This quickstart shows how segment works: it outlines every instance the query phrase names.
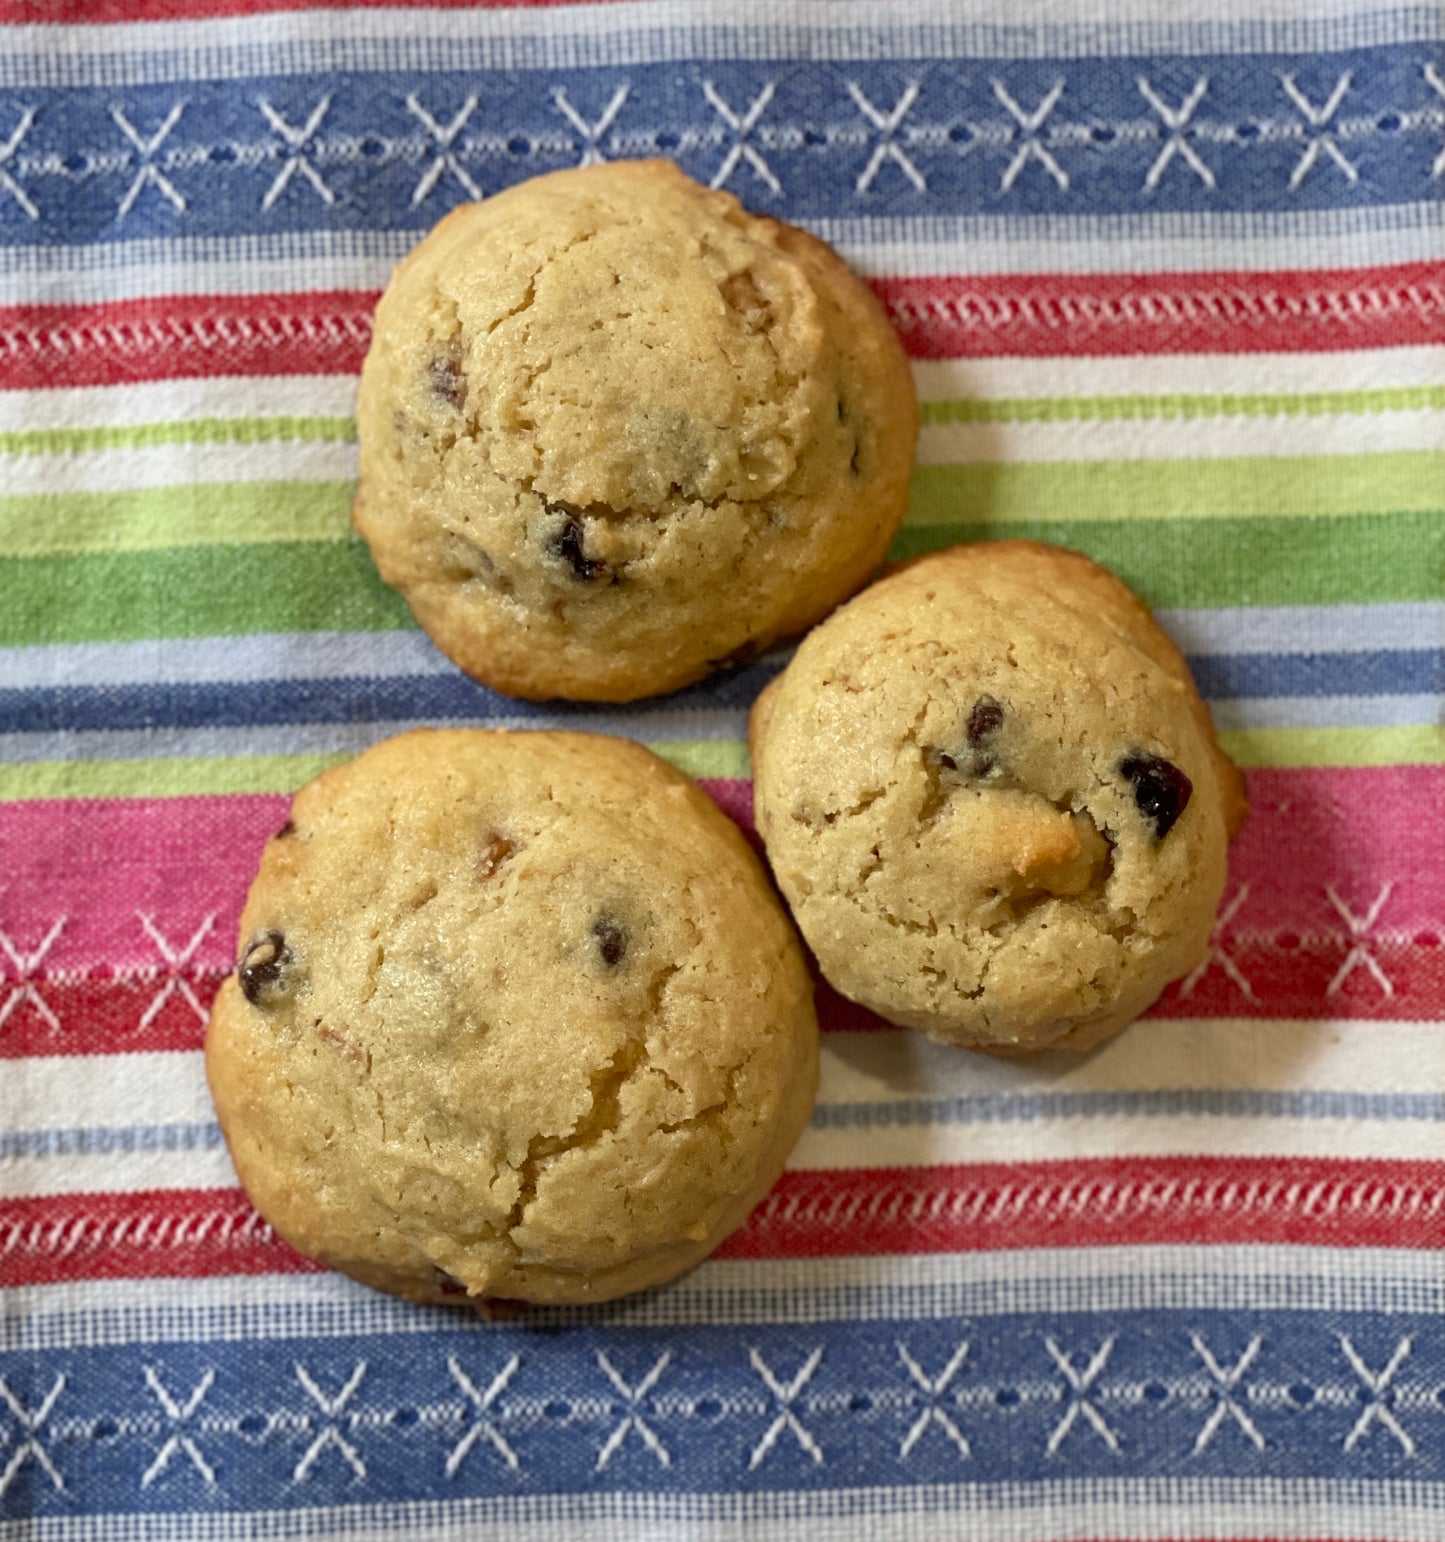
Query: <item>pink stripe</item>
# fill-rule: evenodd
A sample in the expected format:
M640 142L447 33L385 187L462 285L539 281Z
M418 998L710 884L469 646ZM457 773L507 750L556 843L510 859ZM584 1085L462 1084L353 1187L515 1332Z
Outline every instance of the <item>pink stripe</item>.
M230 966L240 910L265 839L285 820L289 799L276 795L0 805L0 842L11 868L0 883L0 929L21 961L4 960L0 981L0 1056L186 1047L199 1041L199 1013ZM1192 987L1171 989L1155 1015L1431 1018L1445 1015L1445 862L1441 861L1438 812L1445 804L1445 767L1410 767L1257 771L1249 776L1254 812L1233 849L1217 952ZM752 836L750 783L713 779L707 790ZM825 991L819 1000L825 1027L879 1027L876 1019ZM167 998L147 1020L153 1002L173 979Z
M1330 351L1445 341L1445 283L1429 263L1366 269L1126 275L941 275L876 278L872 281L913 358ZM304 291L246 295L145 297L91 304L0 307L0 390L119 384L130 380L357 372L370 340L375 294L367 291Z

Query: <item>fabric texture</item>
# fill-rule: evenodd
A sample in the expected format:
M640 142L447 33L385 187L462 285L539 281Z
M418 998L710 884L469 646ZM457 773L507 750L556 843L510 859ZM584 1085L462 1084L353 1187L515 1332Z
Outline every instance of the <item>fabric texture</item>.
M1300 1538L1430 1542L1445 1528L1445 12L1355 0L1033 0L718 0L258 11L234 0L0 0L0 1538L844 1539L995 1542ZM833 241L886 302L913 359L925 421L899 555L1005 534L1059 541L1102 559L1149 600L1187 654L1253 796L1208 959L1120 1039L1084 1060L1002 1064L933 1046L821 993L824 1052L819 1108L778 1187L715 1259L669 1289L612 1305L487 1322L392 1302L306 1264L270 1234L237 1190L201 1074L200 1035L260 850L301 781L413 723L586 727L646 741L749 822L745 711L782 654L663 700L620 709L519 704L468 682L427 643L349 530L355 377L389 267L448 208L553 167L653 153Z

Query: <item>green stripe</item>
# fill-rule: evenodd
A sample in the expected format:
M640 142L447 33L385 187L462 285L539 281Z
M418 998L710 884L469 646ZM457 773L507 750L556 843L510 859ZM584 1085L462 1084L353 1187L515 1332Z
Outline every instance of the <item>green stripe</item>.
M151 552L0 560L0 645L133 640L278 631L391 630L414 626L403 599L380 581L365 546L355 539L331 542L238 546L206 546Z
M1402 451L1367 455L1034 463L984 463L919 466L915 469L908 522L914 526L953 523L1001 523L1045 519L1110 522L1180 518L1245 518L1268 519L1355 515L1387 510L1438 515L1445 506L1445 452Z
M259 418L212 418L127 425L23 430L0 432L0 454L64 454L113 449L136 449L175 444L256 444L276 442L356 442L356 423L351 417L312 417L282 416Z
M237 634L273 631L390 630L413 626L404 601L380 581L362 542L351 539L323 543L217 546L67 557L0 559L0 646ZM1351 603L1438 599L1445 590L1445 529L1438 515L1390 514L1341 519L1159 521L1116 523L1046 521L904 528L890 553L895 559L959 542L1002 536L1024 536L1080 549L1114 570L1153 605L1177 607Z
M47 799L187 796L292 792L330 767L354 757L344 753L240 757L168 758L69 762L61 761L0 764L0 802ZM743 741L651 741L647 747L692 776L712 778L747 778L750 774L747 749Z
M895 560L958 543L1007 536L1054 543L1084 552L1111 569L1153 605L1186 608L1357 603L1438 599L1445 591L1445 527L1439 514L1401 513L1344 518L1159 520L1106 523L1052 520L904 527L889 553Z
M185 796L291 792L326 769L353 757L335 753L268 756L13 763L0 766L0 802L43 799ZM1445 729L1428 726L1252 730L1220 734L1225 749L1245 767L1360 766L1445 763ZM739 740L649 742L649 748L692 776L709 778L747 778L750 774L746 744Z
M0 497L0 557L42 557L64 554L140 552L183 547L290 542L337 541L347 536L352 482L270 481L214 484L189 484L113 492L58 493Z
M1437 725L1402 725L1388 726L1296 729L1257 729L1220 732L1222 746L1242 766L1260 768L1284 768L1304 766L1329 766L1350 767L1445 763L1445 729Z
M1186 420L1228 417L1308 417L1375 414L1387 412L1445 408L1445 387L1431 385L1360 391L1286 394L1176 394L1099 397L1019 398L987 400L939 400L920 403L923 423L963 423L995 424L1041 422Z
M1328 457L950 465L921 466L915 470L908 524L913 527L958 524L1012 524L1050 518L1109 523L1173 518L1266 519L1357 516L1382 511L1438 514L1445 503L1445 453L1420 452ZM188 484L115 492L74 492L0 497L0 557L126 552L214 544L234 545L339 539L345 533L353 485L348 481L269 481L214 484Z

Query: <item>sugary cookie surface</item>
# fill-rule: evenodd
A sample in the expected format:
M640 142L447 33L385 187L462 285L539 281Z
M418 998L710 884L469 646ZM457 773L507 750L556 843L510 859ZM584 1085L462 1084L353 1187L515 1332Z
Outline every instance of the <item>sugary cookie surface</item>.
M905 509L918 414L907 359L880 305L830 249L794 228L746 213L731 195L705 190L665 162L617 162L545 176L453 213L400 265L379 307L360 394L361 483L353 514L386 580L400 588L432 638L468 672L511 695L626 700L676 687L807 627L859 586L881 559Z
M905 566L865 592L806 639L788 669L760 698L751 721L757 816L779 884L831 984L882 1015L945 1040L1003 1052L1096 1042L1130 1021L1203 956L1225 877L1226 846L1245 809L1240 775L1221 752L1183 660L1140 601L1106 571L1072 553L1021 541L954 548Z
M368 1283L418 1300L483 1295L539 1300L599 1300L666 1279L700 1259L740 1222L774 1180L812 1108L818 1056L810 984L794 932L739 831L683 776L631 742L572 733L419 732L386 742L302 790L286 826L269 842L242 919L238 972L221 987L207 1038L208 1074L234 1163L255 1205L295 1247Z

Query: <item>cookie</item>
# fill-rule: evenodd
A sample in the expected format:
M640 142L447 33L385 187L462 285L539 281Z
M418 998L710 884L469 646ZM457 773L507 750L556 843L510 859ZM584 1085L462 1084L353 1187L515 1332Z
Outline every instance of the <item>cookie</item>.
M690 780L635 743L572 732L421 731L387 741L301 790L285 826L267 845L241 921L238 970L221 985L206 1036L207 1073L235 1169L258 1211L297 1249L377 1288L419 1301L496 1297L537 1301L598 1301L664 1281L695 1264L740 1224L773 1182L810 1115L817 1079L817 1036L810 981L794 931L744 837Z
M422 627L466 673L512 696L622 701L677 688L807 628L855 590L876 568L905 512L918 412L907 358L878 301L827 246L791 226L746 213L731 195L702 188L666 161L613 162L544 176L453 212L399 266L379 306L359 397L360 483L352 514L384 578L403 592Z
M901 566L813 631L754 707L750 726L757 818L776 877L825 976L840 992L892 1020L948 1042L1005 1053L1055 1047L1086 1048L1122 1028L1204 957L1226 874L1226 847L1246 812L1242 777L1219 747L1184 660L1139 599L1111 574L1081 555L1028 542L1004 541L953 548Z

